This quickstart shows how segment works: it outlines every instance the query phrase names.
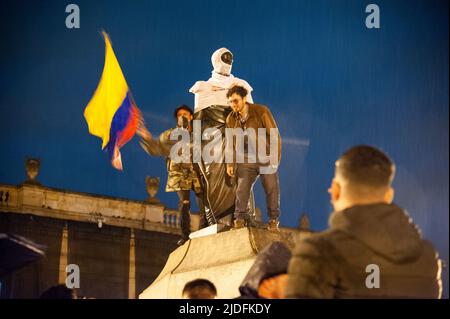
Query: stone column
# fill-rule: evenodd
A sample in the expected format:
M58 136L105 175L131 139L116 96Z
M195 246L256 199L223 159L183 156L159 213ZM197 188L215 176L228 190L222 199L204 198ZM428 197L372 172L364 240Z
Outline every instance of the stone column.
M134 229L131 229L130 239L129 264L129 287L128 298L131 299L135 299L136 297L136 279L135 258L135 242Z
M64 226L62 234L61 243L60 255L59 268L59 276L58 283L61 284L65 284L66 282L67 273L66 272L66 268L68 264L68 227L67 222Z

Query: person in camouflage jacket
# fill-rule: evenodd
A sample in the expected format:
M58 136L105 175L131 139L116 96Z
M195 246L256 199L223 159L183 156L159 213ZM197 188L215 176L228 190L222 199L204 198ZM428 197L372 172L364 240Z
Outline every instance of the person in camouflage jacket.
M183 162L178 163L170 158L170 148L178 142L170 139L170 135L172 131L178 128L186 128L189 132L193 132L191 125L193 116L193 112L187 105L180 105L174 112L174 116L177 121L177 127L169 129L162 133L158 139L154 139L149 131L141 124L136 133L142 138L140 143L143 148L149 155L156 156L162 156L166 158L168 177L166 185L166 192L177 192L179 199L178 207L181 219L181 223L182 237L177 244L183 245L189 238L190 230L190 190L194 191L201 215L201 221L200 225L204 224L204 210L202 186L197 168L191 161L187 163Z

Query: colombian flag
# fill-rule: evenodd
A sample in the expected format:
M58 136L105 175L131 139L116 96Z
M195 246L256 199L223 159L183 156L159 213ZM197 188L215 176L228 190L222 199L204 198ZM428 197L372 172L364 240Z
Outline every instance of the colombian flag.
M91 134L99 137L103 140L102 149L108 151L113 167L122 171L122 163L121 159L120 148L128 142L135 134L138 124L142 117L131 94L117 59L112 48L108 34L106 32L102 32L106 44L105 53L105 61L101 79L95 92L84 112L84 116L86 120Z

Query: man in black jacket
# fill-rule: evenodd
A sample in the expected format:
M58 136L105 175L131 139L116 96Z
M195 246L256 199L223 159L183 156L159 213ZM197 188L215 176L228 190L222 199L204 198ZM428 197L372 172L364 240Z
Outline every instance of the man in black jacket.
M441 262L431 243L423 239L419 230L405 211L392 203L394 191L391 185L395 170L394 163L382 152L370 146L356 146L345 152L336 163L335 177L329 190L334 210L329 219L329 229L300 240L293 252L293 257L290 262L288 270L288 283L286 289L286 297L297 298L440 298L442 290L441 273Z

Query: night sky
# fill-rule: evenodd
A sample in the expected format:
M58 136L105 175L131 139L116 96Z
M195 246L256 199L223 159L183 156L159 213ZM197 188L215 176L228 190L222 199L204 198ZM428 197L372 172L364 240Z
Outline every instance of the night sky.
M103 29L109 33L117 57L138 106L142 110L149 130L156 135L173 126L172 109L183 103L193 106L195 97L187 91L198 80L208 80L212 68L209 57L217 48L226 47L234 53L233 75L249 81L255 102L269 106L278 124L283 141L282 163L280 169L282 225L296 227L301 214L308 214L313 230L325 230L331 207L327 190L333 175L335 161L343 151L356 144L370 144L385 150L397 164L395 202L406 209L422 230L424 236L432 241L447 264L449 247L449 88L448 1L442 1L248 1L160 1L4 1L0 2L0 29L2 42L0 52L0 138L1 144L0 183L17 185L26 179L24 163L27 156L41 158L41 169L38 179L45 186L143 201L147 196L144 179L147 175L161 177L159 198L170 207L176 208L177 194L164 192L166 178L165 163L161 158L151 158L141 149L136 137L122 149L123 173L113 169L101 147L101 140L89 134L83 113L98 84L104 63L104 43L99 32ZM367 29L365 6L375 2L381 9L381 29ZM66 29L66 5L76 2L81 12L80 29ZM261 185L257 182L256 199L265 219L265 200ZM443 275L448 281L448 268Z

